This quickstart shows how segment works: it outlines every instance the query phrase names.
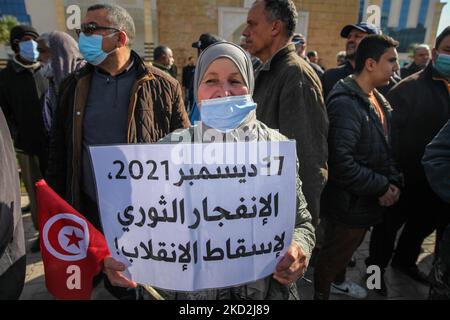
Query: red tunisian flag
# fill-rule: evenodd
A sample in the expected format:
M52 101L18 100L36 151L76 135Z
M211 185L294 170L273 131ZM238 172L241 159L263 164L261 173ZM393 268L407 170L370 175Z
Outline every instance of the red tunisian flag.
M46 285L48 291L58 299L90 299L93 287L92 280L100 272L103 260L109 253L104 236L97 230L79 213L53 191L44 180L40 180L36 185L40 238L40 246L44 265Z

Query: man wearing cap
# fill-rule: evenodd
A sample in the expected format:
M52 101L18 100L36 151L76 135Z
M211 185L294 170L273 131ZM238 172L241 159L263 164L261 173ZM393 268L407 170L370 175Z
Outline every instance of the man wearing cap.
M311 61L306 54L306 40L303 34L294 34L292 41L295 45L297 54L306 61L307 61L309 65L310 65L320 78L323 76L324 70L317 64Z
M8 123L21 169L22 177L29 195L31 212L33 223L38 230L37 210L35 198L35 188L34 183L41 179L46 168L47 140L42 114L42 105L41 100L48 87L48 80L40 73L41 65L38 61L39 54L36 40L39 35L33 27L24 25L13 27L10 34L10 45L15 54L5 69L0 72L0 104ZM32 244L32 251L39 251L39 241Z
M297 10L293 1L259 0L254 2L248 14L246 26L242 33L246 39L246 47L248 52L260 59L263 64L256 72L255 88L253 98L258 105L257 110L257 118L271 128L276 129L291 139L295 139L297 144L297 155L300 165L300 177L303 183L303 189L314 226L318 225L320 196L327 179L327 162L328 148L327 144L328 120L322 94L321 82L317 75L304 59L300 58L296 53L295 45L291 41L294 32L297 19Z
M324 98L326 99L331 90L338 81L345 78L349 75L354 73L356 51L361 40L368 35L373 34L380 34L382 33L380 29L374 25L364 22L356 24L351 24L347 25L342 29L340 34L342 38L347 38L346 49L347 60L343 66L327 70L322 77L322 81L324 93ZM401 79L397 76L393 76L389 85L377 89L384 95Z

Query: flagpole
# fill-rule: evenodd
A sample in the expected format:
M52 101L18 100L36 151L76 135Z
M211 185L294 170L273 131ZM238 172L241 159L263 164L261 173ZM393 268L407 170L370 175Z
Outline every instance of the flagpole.
M147 292L153 297L157 300L165 300L154 288L148 285L142 285Z

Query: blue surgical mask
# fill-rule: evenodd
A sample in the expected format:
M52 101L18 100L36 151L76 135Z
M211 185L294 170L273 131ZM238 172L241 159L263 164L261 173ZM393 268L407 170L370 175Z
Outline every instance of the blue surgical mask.
M229 130L233 130L243 123L245 119L251 111L255 110L257 105L253 101L251 95L245 95L241 96L234 96L216 99L204 100L201 103L200 113L202 122L208 126L222 132Z
M438 56L434 64L436 70L443 76L447 78L449 78L450 76L450 55L446 54L438 54Z
M100 35L94 35L87 36L83 33L81 33L79 39L79 49L81 53L87 62L91 64L96 66L101 64L111 53L115 51L115 49L108 53L104 52L102 48L102 44L103 38L108 38L114 35L115 33L109 35L104 37Z
M27 40L29 41L23 41L19 43L19 48L20 50L19 55L24 59L30 62L36 62L39 56L39 51L37 50L38 44L36 41L32 40Z

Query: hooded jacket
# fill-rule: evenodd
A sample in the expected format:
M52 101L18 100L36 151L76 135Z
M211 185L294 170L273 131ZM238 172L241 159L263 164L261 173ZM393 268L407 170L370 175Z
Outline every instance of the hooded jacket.
M395 168L393 158L391 157L390 136L386 137L380 120L373 105L354 79L350 76L338 82L330 94L327 102L327 106L330 125L328 141L329 149L329 181L322 196L322 213L341 223L355 227L364 228L380 223L384 209L378 203L378 198L387 193L390 183L401 187L402 183L401 175ZM384 112L388 127L390 133L391 113L392 109L382 95L376 89L374 93Z

